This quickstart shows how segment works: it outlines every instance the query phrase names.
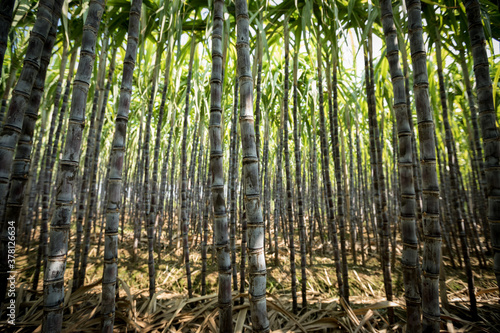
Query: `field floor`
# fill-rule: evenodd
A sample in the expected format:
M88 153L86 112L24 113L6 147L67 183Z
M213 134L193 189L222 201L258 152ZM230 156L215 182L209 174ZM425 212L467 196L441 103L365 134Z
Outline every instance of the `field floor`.
M300 258L298 244L296 249L299 311L295 316L292 312L291 279L288 248L280 237L279 265L275 266L274 253L267 252L267 279L268 289L267 303L272 332L405 332L405 307L401 265L399 261L402 249L398 245L396 265L392 270L394 302L386 302L381 267L375 253L375 243L369 248L365 245L366 265L361 265L360 247L358 242L358 263L354 266L351 253L348 253L350 294L350 304L339 301L333 255L330 251L323 251L319 242L314 244L313 263L307 257L307 292L308 308L302 309ZM201 247L195 239L191 239L190 255L194 298L188 299L184 264L182 260L182 249L167 248L167 243L162 244L160 265L156 273L156 294L154 300L149 301L147 254L147 238L142 236L137 259L133 260L133 246L132 231L127 229L119 251L119 291L116 313L115 332L218 332L217 285L217 267L213 259L212 246L208 248L207 296L201 296ZM500 332L500 303L492 268L480 269L473 257L475 285L480 321L473 322L468 312L469 302L464 268L451 269L447 256L443 256L446 266L446 282L449 304L446 309L442 307L442 332ZM70 294L73 269L74 241L70 247L66 271L65 314L63 328L64 332L94 332L100 329L100 312L103 244L97 255L97 239L93 238L84 287ZM40 332L43 313L43 275L36 291L32 290L32 279L35 269L37 244L33 244L28 254L18 245L16 263L18 269L16 327L9 326L6 331L13 332ZM235 332L252 332L248 295L234 292L233 297L237 305L233 306L233 316ZM388 323L387 311L389 307L394 309L395 317L393 324ZM0 325L0 332L6 327L4 311ZM237 263L241 249L237 243ZM177 245L178 239L174 239L173 246ZM248 279L244 290L248 291ZM490 255L488 264L492 265Z

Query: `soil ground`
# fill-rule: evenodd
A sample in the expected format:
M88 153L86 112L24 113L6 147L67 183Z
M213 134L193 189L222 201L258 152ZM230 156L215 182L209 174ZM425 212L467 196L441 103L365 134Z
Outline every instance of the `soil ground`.
M350 305L339 299L336 282L335 267L331 251L323 250L318 238L313 247L312 265L308 254L307 263L307 290L308 308L302 308L300 261L299 247L296 243L297 287L299 310L298 314L292 314L291 281L288 246L279 237L279 265L275 265L274 252L267 251L267 305L272 332L404 332L406 319L401 264L397 259L392 271L394 301L388 302L385 297L381 265L375 253L375 244L365 245L366 263L361 265L360 243L357 244L358 262L354 266L351 253L348 253L350 295ZM149 300L147 255L147 239L144 235L139 245L138 257L134 260L132 230L127 229L119 249L119 294L117 300L115 332L218 332L217 287L217 268L213 258L213 248L209 239L207 267L207 296L201 296L201 247L198 240L190 238L190 255L194 297L189 300L181 246L169 248L164 240L161 245L161 260L156 273L156 294L152 301ZM442 319L441 332L500 332L500 304L490 255L487 269L479 268L476 259L472 259L479 313L479 321L473 322L469 312L469 300L464 269L450 267L450 261L443 251L446 270L447 297L450 305L442 309ZM66 270L65 310L63 328L64 332L94 332L100 330L100 312L103 244L97 254L97 239L93 237L85 286L71 294L71 283L73 268L74 242L71 243ZM32 278L34 273L37 247L35 242L28 253L18 244L16 263L18 268L16 326L7 326L5 321L0 321L0 331L25 332L40 332L43 315L43 279L39 284L36 291L32 289ZM234 292L233 316L235 332L251 332L250 312L248 294ZM386 312L389 307L394 308L395 318L393 323L389 323ZM396 258L400 259L402 247L398 244ZM237 246L237 263L241 250L239 240ZM173 246L177 245L178 239L174 237ZM244 290L248 291L248 279ZM159 260L156 254L155 263Z

